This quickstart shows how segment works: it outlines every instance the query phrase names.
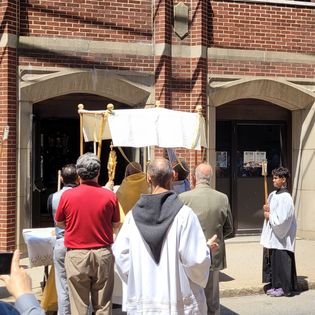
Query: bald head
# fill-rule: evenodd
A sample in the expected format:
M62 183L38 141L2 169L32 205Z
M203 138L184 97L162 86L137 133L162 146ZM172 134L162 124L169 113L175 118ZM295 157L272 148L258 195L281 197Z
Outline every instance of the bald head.
M196 184L206 184L210 185L213 172L211 165L207 163L201 163L196 167L195 172Z
M149 183L151 181L152 185L155 186L159 186L169 190L170 187L170 183L173 177L173 170L171 165L169 161L163 158L159 158L150 162L150 163L147 170Z

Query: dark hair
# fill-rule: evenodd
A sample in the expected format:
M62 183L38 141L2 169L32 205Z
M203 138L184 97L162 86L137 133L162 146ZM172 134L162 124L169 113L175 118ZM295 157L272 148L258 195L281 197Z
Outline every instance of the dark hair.
M152 182L155 186L158 185L165 188L167 184L172 177L173 171L171 164L167 159L163 158L159 158L150 162L148 166L147 173L150 175Z
M178 180L182 180L186 179L190 172L187 163L183 160L181 161L176 161L174 165L173 166L173 170L178 174L177 177Z
M101 163L97 156L94 154L89 152L80 156L77 161L76 166L77 173L80 177L81 179L86 180L92 179L96 177L99 173L101 167Z
M274 176L278 176L280 178L284 178L288 179L290 177L290 173L288 169L283 167L278 167L280 168L277 168L273 170L272 171L272 175Z
M134 174L142 172L142 168L140 164L137 162L131 162L126 166L125 173L125 177L127 177Z
M75 164L68 164L64 166L61 171L61 175L63 180L63 183L66 184L75 183L77 179L77 175L76 168Z

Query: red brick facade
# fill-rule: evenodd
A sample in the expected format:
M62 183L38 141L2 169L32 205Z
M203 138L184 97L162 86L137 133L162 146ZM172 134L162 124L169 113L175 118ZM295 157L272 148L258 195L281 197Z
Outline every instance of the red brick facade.
M212 17L213 37L209 39L209 46L231 48L289 52L300 52L308 54L314 53L315 46L314 39L315 34L314 25L314 8L305 8L295 6L292 0L292 5L272 4L253 4L244 2L222 1L214 1L212 4Z
M291 4L279 4L232 1L210 1L204 0L182 1L189 7L189 34L182 40L177 37L173 29L173 6L178 3L168 0L164 1L134 0L124 1L120 0L68 1L20 0L22 1L2 1L0 5L1 27L1 34L16 35L30 37L42 37L55 39L75 39L89 41L148 44L152 46L152 56L130 54L127 49L124 54L81 52L69 50L54 52L42 48L26 47L17 50L9 45L0 46L1 58L0 105L1 111L0 132L5 125L10 125L10 137L4 148L0 163L0 249L12 249L15 243L16 175L16 128L18 83L17 66L50 67L59 67L129 71L154 74L155 80L155 100L160 100L161 106L186 111L193 111L197 105L203 105L204 114L207 103L208 74L225 75L275 76L295 78L315 78L315 64L303 64L302 62L238 60L217 59L209 54L173 56L173 45L182 46L192 49L196 47L217 48L306 54L311 55L315 53L315 20L314 7ZM165 45L170 48L170 53L155 54L154 46ZM182 158L195 159L194 154L181 149L179 153ZM20 8L15 6L20 3Z

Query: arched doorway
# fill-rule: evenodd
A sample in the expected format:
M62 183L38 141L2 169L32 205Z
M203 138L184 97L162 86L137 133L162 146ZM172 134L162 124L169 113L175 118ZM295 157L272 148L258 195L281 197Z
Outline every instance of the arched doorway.
M263 220L259 218L262 214L260 209L264 200L262 185L256 187L255 193L251 193L248 188L252 189L252 185L244 185L243 189L237 188L237 149L243 141L238 138L242 135L244 146L242 157L244 161L245 146L256 146L248 152L254 152L261 149L257 147L257 142L266 142L268 132L266 128L270 130L272 135L276 134L277 138L272 146L279 146L281 138L282 148L287 152L281 153L292 173L292 184L290 188L297 207L302 203L299 198L302 194L302 186L305 181L300 175L303 169L310 166L302 165L307 156L308 142L313 136L314 129L312 124L314 103L314 95L310 90L294 82L281 78L270 79L266 78L245 77L229 77L211 76L209 80L209 87L208 132L210 145L209 154L209 161L216 166L217 153L224 149L216 138L220 133L225 135L225 143L232 143L231 148L233 171L226 171L229 175L222 179L226 184L216 182L216 187L226 191L230 198L235 222L235 233L257 233L261 228ZM249 210L244 210L241 202L245 202L259 195L259 200L247 202L248 205L252 204ZM312 211L303 206L303 213L311 217ZM301 216L302 208L297 208L298 221ZM257 180L261 182L257 174L257 178L250 178L248 182ZM248 221L249 213L257 218ZM242 210L244 222L239 224L241 219L240 214ZM304 198L305 205L312 205ZM268 151L268 146L262 150ZM243 195L237 195L243 190ZM221 161L226 154L222 154ZM222 126L225 122L228 125ZM268 153L269 157L273 155Z
M150 97L154 80L148 75L126 75L126 77L100 70L52 69L48 70L28 69L21 70L20 77L19 105L18 120L18 155L17 176L18 180L17 187L17 244L23 246L22 229L45 225L40 215L46 213L45 195L51 190L56 190L56 167L67 162L73 162L79 154L77 140L72 141L71 139L79 139L79 116L77 112L79 102L83 103L86 109L96 109L105 110L108 103L113 103L116 109L122 108L143 107L151 103ZM49 162L43 160L45 147L48 142L58 144L59 149L51 148L45 153L47 158L51 158L52 154L50 150L59 156L58 161L55 166L51 167ZM71 158L65 159L62 153L65 142L69 147L64 151L73 154ZM44 172L44 164L48 165L48 174ZM102 182L107 179L104 171ZM108 145L103 145L104 149L108 149ZM40 178L45 176L44 183ZM46 187L47 180L50 188ZM117 179L120 175L118 170Z
M291 147L291 111L267 102L255 99L243 99L230 102L217 108L216 113L216 188L220 191L225 192L229 197L234 220L234 229L237 234L243 233L250 234L260 232L263 220L262 206L264 202L264 180L262 176L261 159L267 159L268 163L268 176L267 176L269 192L273 189L271 170L282 165L291 168L291 151L287 149Z
M115 109L126 109L131 107L111 99L92 94L80 93L73 93L49 99L33 104L33 138L32 165L33 173L32 208L32 227L37 227L52 226L52 219L47 211L47 200L49 195L57 190L57 185L58 171L65 165L71 163L75 163L80 153L79 148L80 133L79 126L78 104L82 102L87 110L105 110L107 103L115 103ZM102 167L99 182L101 185L105 185L108 179L107 170L107 163L110 147L110 140L106 140L103 144L101 153ZM118 185L122 180L127 162L117 149L118 165L116 171L115 181ZM124 152L129 160L135 159L135 151L131 148L123 148ZM84 152L94 152L93 142L85 143ZM96 130L100 126L95 126Z

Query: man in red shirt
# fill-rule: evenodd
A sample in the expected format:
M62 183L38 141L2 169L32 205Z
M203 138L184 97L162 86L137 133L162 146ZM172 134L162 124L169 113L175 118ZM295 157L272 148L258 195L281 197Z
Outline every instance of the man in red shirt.
M78 158L76 165L77 173L80 181L80 185L70 190L65 191L62 196L57 210L55 218L57 226L65 228L64 242L67 249L65 264L68 282L71 311L71 315L80 315L87 314L90 294L94 311L98 314L111 314L111 299L114 282L114 258L112 254L111 245L113 242L113 229L119 228L120 220L118 203L115 194L111 191L104 188L98 184L98 179L100 171L100 161L97 156L91 153L86 153Z

